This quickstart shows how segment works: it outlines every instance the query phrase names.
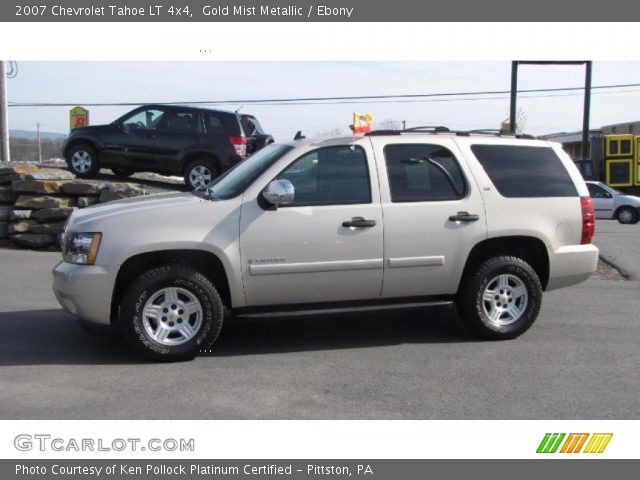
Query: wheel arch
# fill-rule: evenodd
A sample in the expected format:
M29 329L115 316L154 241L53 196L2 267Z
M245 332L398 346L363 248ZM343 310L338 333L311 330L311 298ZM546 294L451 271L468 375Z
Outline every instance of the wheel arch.
M221 260L214 254L208 251L191 249L178 249L174 250L163 250L140 253L129 258L121 265L116 276L112 297L110 314L112 323L118 318L120 305L127 286L138 276L146 270L168 263L178 263L191 266L207 277L215 286L226 308L230 309L232 305L231 295L227 273Z
M222 172L222 164L220 158L216 154L212 152L200 151L193 151L186 153L183 159L180 170L182 175L186 175L186 170L189 164L195 160L201 158L206 158L214 163L218 170L218 174Z
M81 138L76 138L72 140L64 146L63 156L66 161L68 155L73 148L79 145L86 144L91 146L94 150L99 160L99 149L97 143L92 139L85 137L79 137Z
M624 205L619 205L615 210L612 218L617 221L620 211L624 209L628 209L636 212L636 216L638 216L638 208L628 204L622 204Z
M518 257L525 261L534 269L538 276L544 290L548 284L549 276L549 257L547 248L543 241L536 237L524 236L506 236L486 239L480 242L473 247L468 256L463 271L461 280L464 280L476 268L485 260L496 256L507 255ZM463 281L459 283L462 285Z

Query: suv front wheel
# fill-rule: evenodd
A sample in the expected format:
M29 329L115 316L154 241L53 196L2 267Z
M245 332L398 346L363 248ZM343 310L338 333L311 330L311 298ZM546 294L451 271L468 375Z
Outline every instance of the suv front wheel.
M533 324L540 310L542 297L542 287L538 276L533 268L522 259L511 256L500 256L486 260L467 276L462 287L457 303L463 321L472 332L481 338L497 340L514 338L522 334Z
M208 348L216 339L222 327L223 317L223 303L213 283L205 276L190 266L171 263L149 270L136 279L128 288L122 303L119 324L125 338L136 351L149 359L159 361L172 361L189 360L196 356L202 348Z
M94 176L99 170L99 165L97 156L95 150L91 145L83 144L73 147L69 152L67 158L68 169L78 177L83 178Z

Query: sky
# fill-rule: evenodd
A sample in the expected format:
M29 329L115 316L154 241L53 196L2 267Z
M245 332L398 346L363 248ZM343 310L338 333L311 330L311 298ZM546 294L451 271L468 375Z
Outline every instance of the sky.
M82 105L93 102L116 102L151 103L276 98L408 94L509 90L511 62L324 62L320 61L274 62L86 62L19 62L19 76L7 81L9 102L61 102ZM373 114L378 127L387 120L406 121L407 127L422 125L442 125L457 129L498 128L509 115L509 95L491 95L492 99L440 101L367 101L357 104L311 105L247 105L237 104L214 107L254 114L267 132L286 141L299 130L309 137L336 132L347 133L353 112ZM523 94L517 103L526 116L525 131L535 135L582 129L582 92L562 92L562 96L548 97L557 94ZM640 87L629 87L613 93L594 92L592 99L591 128L614 123L640 120ZM584 66L534 66L522 65L519 71L519 89L578 87L584 86ZM69 133L69 107L9 107L10 129L35 130L38 121L43 131ZM593 62L593 85L640 83L640 62ZM91 125L108 123L135 107L109 106L105 107L89 107ZM524 98L525 95L537 95L537 98Z

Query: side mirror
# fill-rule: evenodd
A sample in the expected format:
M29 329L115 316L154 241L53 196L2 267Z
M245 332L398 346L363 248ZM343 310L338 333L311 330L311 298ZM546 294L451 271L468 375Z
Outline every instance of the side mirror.
M294 186L288 179L281 179L272 181L262 193L263 197L271 204L276 206L291 203L294 199Z

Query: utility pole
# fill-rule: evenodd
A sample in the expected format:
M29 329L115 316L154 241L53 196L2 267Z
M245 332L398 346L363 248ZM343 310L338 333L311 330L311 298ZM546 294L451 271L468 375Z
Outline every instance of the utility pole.
M403 120L402 123L402 129L405 130L406 128L406 120Z
M9 163L10 159L9 140L8 111L8 106L6 88L6 83L7 81L6 76L5 61L0 60L0 137L1 151L0 149L1 156L0 161L2 162Z
M41 163L42 163L42 154L41 143L40 128L40 124L38 121L37 126L37 133L38 153L38 162Z

